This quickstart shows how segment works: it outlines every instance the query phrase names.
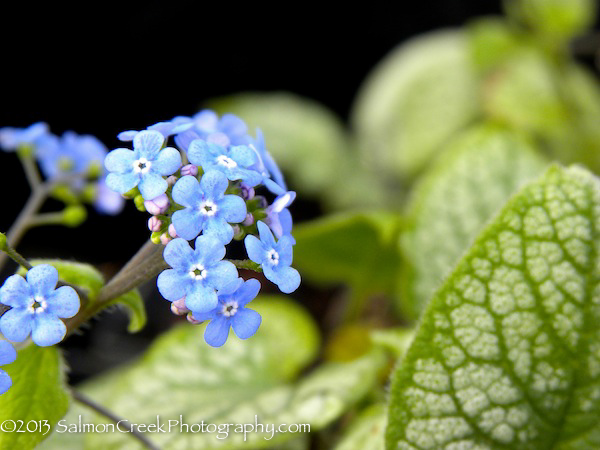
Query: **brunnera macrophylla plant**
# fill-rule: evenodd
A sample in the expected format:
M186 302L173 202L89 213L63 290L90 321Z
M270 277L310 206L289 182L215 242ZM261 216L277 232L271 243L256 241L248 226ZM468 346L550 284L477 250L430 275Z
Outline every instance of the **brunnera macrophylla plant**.
M192 117L180 117L153 125L142 131L125 131L117 137L133 147L109 150L95 138L67 132L61 138L51 134L46 123L36 123L25 129L6 128L0 129L0 147L7 152L15 151L22 162L32 189L32 196L19 220L7 234L0 235L0 249L27 271L25 276L15 274L6 279L0 290L0 331L4 339L0 341L0 365L13 363L17 354L11 343L21 343L30 338L34 345L43 347L56 345L92 316L116 301L123 301L135 310L135 301L124 299L136 286L157 275L158 292L171 303L172 313L183 315L193 324L208 322L203 336L209 345L220 348L226 341L231 328L240 339L247 339L254 335L261 324L261 314L246 306L258 295L261 286L257 279L244 280L239 276L238 267L261 272L284 293L294 292L300 284L300 274L291 267L294 241L291 235L292 219L288 208L295 198L295 192L288 191L281 172L267 150L260 129L251 137L243 120L229 113L221 117L212 111L204 110ZM27 228L49 224L79 225L85 218L84 203L92 204L100 213L117 214L123 207L125 199L132 199L139 210L150 213L148 224L150 240L130 262L106 285L98 288L94 276L75 266L64 280L51 264L32 265L14 249ZM38 213L39 208L49 196L65 202L65 210L54 213ZM236 241L247 250L248 260L226 260L227 246ZM8 391L12 382L6 371L0 371L0 393Z

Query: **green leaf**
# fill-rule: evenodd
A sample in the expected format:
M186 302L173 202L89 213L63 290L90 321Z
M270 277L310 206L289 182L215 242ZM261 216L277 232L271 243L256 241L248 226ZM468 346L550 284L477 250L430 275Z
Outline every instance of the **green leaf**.
M12 377L13 385L7 392L0 397L0 423L3 427L0 433L0 449L28 449L33 448L39 443L50 436L50 430L66 413L69 406L69 394L65 385L64 376L65 369L60 352L56 347L48 347L44 348L30 345L19 351L15 362L2 368ZM13 423L16 427L21 432L14 432Z
M484 18L478 19L468 25L468 30L469 44L473 61L478 69L482 72L486 72L496 68L500 64L510 56L521 49L525 42L523 37L516 33L514 29L509 22L501 18L489 17Z
M347 427L348 432L338 444L334 448L334 450L383 450L385 446L384 438L387 421L385 405L377 404L368 408L364 411L354 420Z
M582 33L593 25L597 9L597 3L593 0L505 0L508 14L513 18L532 28L547 42L555 46L563 46L572 38Z
M381 173L390 175L396 179L398 175L411 176L423 169L437 154L441 145L456 132L473 120L478 112L478 104L475 73L471 65L467 36L459 31L441 31L415 38L397 48L378 65L360 90L354 107L352 121L365 160L377 167Z
M244 342L232 336L222 348L209 348L202 340L203 326L182 325L160 337L141 361L126 369L95 381L84 388L86 393L120 416L136 423L156 423L157 414L163 423L183 417L186 423L241 424L255 424L255 414L261 424L310 424L312 432L329 424L368 393L378 381L379 372L385 365L386 359L381 352L375 351L349 363L324 365L296 384L290 381L315 357L318 347L318 335L314 323L304 310L290 301L275 297L263 298L251 304L263 316L263 323L256 335ZM161 448L242 448L270 447L301 437L306 433L278 433L270 440L270 433L249 433L244 443L243 434L235 433L233 424L227 439L219 440L214 433L181 433L178 428L166 433L149 433L145 435ZM85 435L85 449L122 448L126 445L137 448L131 437L124 433L94 434ZM89 411L85 420L93 420Z
M522 188L480 234L434 296L425 312L413 343L392 378L387 434L387 448L411 449L448 448L593 449L600 446L600 312L600 185L598 179L584 169L553 166L539 179Z
M401 294L399 298L399 308L413 317L418 316L435 290L482 227L516 190L521 184L542 172L544 164L527 139L517 133L491 126L479 126L471 129L450 143L443 156L415 188L407 213L406 225L401 237L400 244L405 261L402 267Z
M298 225L293 231L297 243L294 249L294 266L298 268L303 276L313 282L323 284L346 283L362 293L392 292L395 284L399 261L399 256L394 244L400 225L399 215L382 212L354 212L334 215Z
M145 308L144 301L137 289L134 289L110 302L110 305L120 305L125 306L129 317L128 331L131 333L135 333L141 330L145 325L147 321L146 309Z

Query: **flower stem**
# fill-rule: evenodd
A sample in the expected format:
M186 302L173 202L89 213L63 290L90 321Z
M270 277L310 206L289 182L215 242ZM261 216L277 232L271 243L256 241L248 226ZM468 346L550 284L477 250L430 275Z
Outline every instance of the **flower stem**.
M88 407L113 422L118 426L125 423L129 422L127 419L123 419L101 405L98 404L88 397L77 390L72 389L71 392L72 397L78 402ZM160 449L156 446L134 427L129 429L132 436L136 439L146 448L153 450L158 450Z

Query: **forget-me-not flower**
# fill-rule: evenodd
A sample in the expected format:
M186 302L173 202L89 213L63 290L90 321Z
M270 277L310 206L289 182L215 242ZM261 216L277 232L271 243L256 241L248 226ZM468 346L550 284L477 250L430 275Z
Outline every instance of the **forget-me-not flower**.
M255 165L257 161L257 154L249 147L244 145L227 147L197 139L190 144L188 152L188 157L191 163L202 167L204 171L216 170L222 172L231 181L241 180L248 186L253 187L261 183L263 176L251 167Z
M255 262L261 264L265 277L269 280L278 285L279 289L285 293L290 293L296 290L300 283L300 276L297 270L291 267L293 256L293 251L294 239L289 235L284 235L276 242L274 237L268 226L263 221L257 221L257 227L259 232L260 240L252 235L245 236L245 244L249 258Z
M13 346L9 342L4 340L0 340L0 366L10 364L16 360L17 353ZM4 394L12 385L12 381L9 375L5 371L0 369L0 395Z
M181 167L181 155L175 148L169 147L163 149L164 139L163 135L157 131L149 131L145 130L136 134L133 140L134 150L122 148L115 149L106 156L104 164L109 173L106 179L106 184L115 191L123 194L139 185L140 192L145 200L150 200L166 192L169 183L162 177L175 173Z
M192 141L196 139L201 139L210 142L216 143L225 147L232 145L246 145L250 143L251 139L247 132L247 126L243 120L232 114L224 114L221 118L212 110L205 109L199 112L190 119L195 124L192 128L180 133L175 136L175 141L179 147L187 151Z
M171 301L175 301L185 297L185 305L190 310L197 313L201 313L213 310L217 306L218 300L216 291L223 288L238 277L237 269L231 262L222 260L226 252L224 244L217 238L211 235L203 235L196 238L194 250L185 239L177 238L167 244L163 254L165 260L172 268L164 271L158 276L157 284L159 291L164 298Z
M194 176L185 176L178 180L173 188L172 195L174 201L186 209L176 211L172 216L172 221L177 235L191 241L202 231L206 234L213 234L224 244L230 243L234 235L233 227L228 223L239 223L245 219L247 211L245 202L241 197L234 195L224 195L229 183L225 175L217 171L210 171L205 173L199 183Z
M225 343L228 337L231 326L236 334L240 339L247 339L255 334L261 323L261 317L258 312L246 308L247 304L257 296L261 286L259 281L255 279L245 281L240 277L218 291L218 306L208 313L193 313L193 318L198 321L210 320L205 330L204 337L206 342L213 347L220 347Z
M80 305L80 300L75 290L69 286L65 286L55 289L58 281L58 271L47 263L33 267L27 274L26 279L18 275L11 275L0 289L0 303L12 307L0 317L0 331L6 339L18 342L23 341L31 334L32 339L38 346L49 346L60 342L66 334L66 326L60 318L71 318L78 312Z
M36 141L48 133L49 129L47 124L43 122L37 122L25 128L21 128L5 127L0 129L0 148L6 151L14 151L19 147L25 145L35 145Z

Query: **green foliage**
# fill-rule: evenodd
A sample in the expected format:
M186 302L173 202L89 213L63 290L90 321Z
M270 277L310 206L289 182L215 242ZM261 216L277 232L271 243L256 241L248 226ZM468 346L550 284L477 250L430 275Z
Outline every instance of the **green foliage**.
M354 420L347 427L348 432L333 449L335 450L383 450L385 446L384 438L387 421L385 405L381 404L375 404L363 412Z
M435 290L482 227L499 209L521 184L541 173L544 163L528 140L518 133L492 126L477 126L452 141L443 156L419 183L413 192L400 242L403 255L401 294L399 298L399 308L413 317L418 316Z
M523 449L566 448L598 448L600 441L599 417L600 413L600 335L597 324L600 319L600 186L596 178L581 168L566 169L554 166L544 176L520 190L482 232L431 300L407 355L392 377L387 448L518 448Z
M66 414L69 404L69 394L63 378L64 370L62 358L58 349L54 347L44 348L31 345L18 351L18 356L15 362L7 366L3 366L13 380L13 386L4 394L0 398L0 423L3 427L0 437L0 449L30 449L51 435L51 428Z
M144 301L137 289L134 289L117 298L110 303L110 305L124 306L129 318L128 332L135 333L141 330L145 325L147 321L146 309L145 308Z
M456 132L461 129L476 117L478 109L477 103L476 78L470 62L468 42L465 34L459 31L442 31L421 36L404 43L384 59L368 78L358 95L353 112L353 123L363 156L371 164L384 174L396 177L413 176L424 168L436 155L441 145Z

